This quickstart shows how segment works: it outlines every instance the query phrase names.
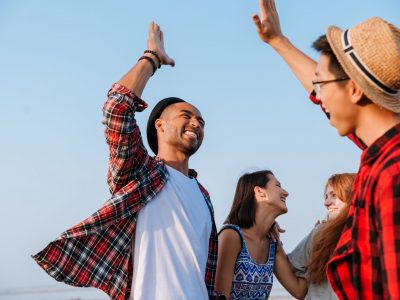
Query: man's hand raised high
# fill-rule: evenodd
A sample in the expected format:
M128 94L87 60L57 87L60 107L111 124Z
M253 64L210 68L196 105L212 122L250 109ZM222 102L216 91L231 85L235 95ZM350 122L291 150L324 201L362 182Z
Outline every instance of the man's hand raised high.
M168 56L164 48L164 35L159 25L152 21L150 24L149 29L149 37L147 42L147 46L149 50L154 51L156 52L158 56L161 61L161 64L174 66L175 65L175 61Z

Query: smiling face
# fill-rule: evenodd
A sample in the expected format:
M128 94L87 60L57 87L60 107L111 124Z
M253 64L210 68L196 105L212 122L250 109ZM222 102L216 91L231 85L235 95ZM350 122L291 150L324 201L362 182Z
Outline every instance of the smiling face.
M328 220L331 220L337 217L338 215L347 205L345 202L338 197L330 184L328 184L325 191L325 199L324 204L328 211Z
M163 148L167 148L184 153L185 155L190 156L198 150L202 143L204 135L204 127L205 123L198 109L189 103L183 102L179 103L176 103L169 106L164 110L159 119L156 120L156 125L159 149Z
M268 181L265 187L256 187L256 189L261 188L261 190L255 190L255 195L256 199L259 204L265 203L277 209L280 214L287 213L288 209L286 205L286 199L289 194L286 190L282 188L280 183L274 175L268 175Z
M330 124L335 127L340 135L344 136L354 132L357 126L358 112L359 107L354 102L354 98L352 94L352 80L347 80L345 81L322 83L320 86L320 91L316 94L317 98L321 100L326 111L330 116ZM330 57L324 54L321 54L316 70L316 81L322 81L331 80L344 77L342 75L338 75L337 72L333 72L330 67Z

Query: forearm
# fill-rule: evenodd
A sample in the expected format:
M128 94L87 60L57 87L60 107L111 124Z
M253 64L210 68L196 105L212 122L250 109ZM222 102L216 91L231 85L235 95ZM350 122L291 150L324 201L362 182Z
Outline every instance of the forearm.
M122 85L115 84L109 93L108 98L103 107L103 123L105 126L105 135L110 154L109 161L108 181L110 190L112 194L116 193L121 188L132 179L133 173L143 164L147 157L147 152L143 144L139 130L135 118L136 111L143 111L147 106L147 104Z
M279 245L275 261L275 269L274 271L275 275L284 288L294 297L298 299L304 299L307 293L308 289L307 282L304 278L298 277L295 275L293 267L288 259L286 254L281 245Z
M315 78L315 70L318 63L312 59L305 54L297 48L296 48L286 37L282 36L268 43L283 59L287 64L297 78L301 83L308 93L312 93L313 87L312 80L316 79Z
M144 59L137 62L136 65L131 68L118 82L118 84L122 85L131 90L136 96L141 97L143 91L149 79L153 73L153 68L151 63ZM154 60L150 55L150 58Z

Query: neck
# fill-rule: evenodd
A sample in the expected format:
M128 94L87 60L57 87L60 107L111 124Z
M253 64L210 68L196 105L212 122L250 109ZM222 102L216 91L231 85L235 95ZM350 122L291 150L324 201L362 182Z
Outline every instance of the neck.
M400 117L397 113L391 112L374 104L367 107L361 116L360 114L358 125L355 131L358 137L362 139L367 146L369 146L382 136L389 130L396 125L400 123Z
M275 221L275 218L279 215L276 215L270 211L269 212L265 210L263 211L259 210L256 212L256 216L255 220L256 222L249 230L255 237L261 240L266 238L269 231L270 231L271 227Z
M162 160L169 166L173 168L187 176L189 175L189 156L186 155L181 152L173 151L168 151L161 149L158 152L157 156Z

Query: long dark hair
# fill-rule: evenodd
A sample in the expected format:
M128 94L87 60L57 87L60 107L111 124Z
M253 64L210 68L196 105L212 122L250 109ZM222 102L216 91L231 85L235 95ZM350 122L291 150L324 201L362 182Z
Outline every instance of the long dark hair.
M321 229L317 231L313 239L309 262L308 263L308 271L310 275L309 282L316 283L320 283L326 279L326 272L327 264L332 255L338 241L341 235L347 216L350 207L352 194L352 189L356 174L352 173L345 173L343 174L336 174L331 176L328 180L325 188L325 192L329 184L339 199L346 203L346 205L335 218L321 225Z
M242 228L248 228L254 225L255 221L256 210L255 205L255 199L254 188L257 186L261 187L265 187L269 179L269 175L273 175L272 171L266 170L263 170L245 174L239 178L237 185L235 194L231 209L224 223L225 224L233 224L237 225Z

